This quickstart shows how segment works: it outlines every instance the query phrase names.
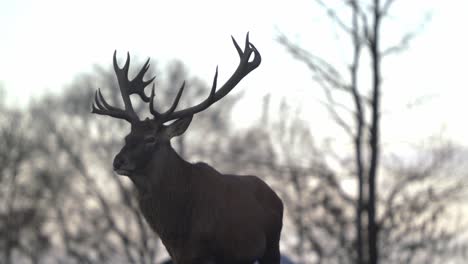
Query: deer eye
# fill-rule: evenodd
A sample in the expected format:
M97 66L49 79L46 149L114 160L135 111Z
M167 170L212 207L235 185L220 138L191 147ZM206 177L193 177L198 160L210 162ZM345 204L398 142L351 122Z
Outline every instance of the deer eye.
M154 143L156 140L157 139L153 136L148 136L150 137L146 137L144 140L145 143Z

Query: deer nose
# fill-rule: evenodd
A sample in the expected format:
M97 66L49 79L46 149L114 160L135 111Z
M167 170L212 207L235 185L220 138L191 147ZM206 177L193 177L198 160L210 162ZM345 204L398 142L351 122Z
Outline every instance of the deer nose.
M125 166L126 161L127 160L122 157L123 156L118 155L114 158L113 165L114 169L120 169L124 164Z

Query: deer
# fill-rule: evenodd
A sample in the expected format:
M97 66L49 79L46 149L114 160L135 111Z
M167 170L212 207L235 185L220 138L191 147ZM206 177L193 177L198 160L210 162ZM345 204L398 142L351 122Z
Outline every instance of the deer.
M144 76L149 68L149 58L131 81L128 76L130 61L129 52L123 68L118 66L115 50L113 58L113 64L124 105L123 109L110 105L104 98L99 87L95 93L92 108L92 113L125 120L131 124L131 131L125 138L125 144L113 161L113 169L117 174L129 177L137 191L140 211L153 231L158 235L173 261L177 264L208 263L245 264L257 261L262 264L280 264L280 238L282 226L283 204L278 195L262 180L257 176L222 174L204 162L192 163L185 160L171 147L171 139L181 135L186 131L194 115L203 111L224 97L246 76L260 65L261 59L260 53L250 41L248 32L243 51L233 37L231 37L240 58L239 65L229 79L218 90L217 86L218 70L217 66L209 96L198 104L181 110L176 110L185 86L184 80L170 108L164 112L159 112L154 108L155 90L154 82L149 97L144 90L156 77L144 81ZM130 98L132 94L138 95L149 107L152 118L140 120L133 107Z

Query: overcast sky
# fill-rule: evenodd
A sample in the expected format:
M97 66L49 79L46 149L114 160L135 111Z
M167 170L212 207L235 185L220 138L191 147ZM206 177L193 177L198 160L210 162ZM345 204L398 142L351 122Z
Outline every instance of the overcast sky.
M230 39L231 34L240 42L244 42L245 32L250 31L251 40L261 52L263 58L262 65L235 89L246 91L244 106L260 105L263 94L272 93L276 99L286 96L291 103L303 106L306 119L315 122L315 129L329 122L320 103L320 89L311 82L308 70L301 64L293 60L275 40L278 32L284 32L311 50L335 63L346 63L348 55L337 30L330 25L322 9L315 5L313 0L263 1L242 0L230 1L144 1L118 1L0 0L0 80L7 93L7 102L11 105L26 105L29 100L46 92L58 92L78 74L91 71L95 64L110 65L113 51L117 48L123 58L126 51L139 58L150 57L162 64L173 59L181 59L189 68L191 74L198 76L210 83L216 66L220 67L220 82L226 79L237 65L238 57ZM385 126L387 137L400 141L416 141L442 130L453 139L468 144L467 135L468 89L465 79L468 57L467 24L468 0L400 0L395 2L391 17L384 29L386 43L394 43L400 37L400 33L420 29L420 33L407 51L387 61L384 68L384 112L387 121ZM408 111L406 105L422 98L425 103ZM424 24L426 14L432 14L432 19ZM236 116L246 116L245 112L239 111Z

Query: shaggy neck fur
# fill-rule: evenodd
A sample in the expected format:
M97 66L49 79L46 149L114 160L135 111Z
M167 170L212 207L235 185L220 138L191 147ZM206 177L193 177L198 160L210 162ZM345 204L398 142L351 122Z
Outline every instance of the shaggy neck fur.
M187 162L178 155L172 147L169 142L165 143L161 143L153 153L152 158L148 161L147 166L130 177L140 194L144 196L150 192L154 192L155 188L159 189L160 188L168 189L175 188L177 183L188 180L187 172L190 171L191 164ZM180 184L176 186L180 188Z
M173 149L169 142L159 146L146 168L131 177L138 190L140 196L139 200L141 209L151 227L163 238L167 241L183 239L189 234L190 230L189 222L192 216L192 206L193 202L190 198L193 165L182 159Z

